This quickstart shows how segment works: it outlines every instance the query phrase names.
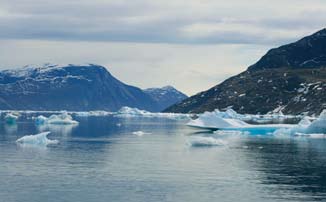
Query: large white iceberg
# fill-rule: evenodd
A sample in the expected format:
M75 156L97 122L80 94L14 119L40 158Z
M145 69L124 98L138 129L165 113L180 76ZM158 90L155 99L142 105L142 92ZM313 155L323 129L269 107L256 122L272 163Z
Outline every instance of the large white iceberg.
M56 140L51 140L47 138L47 134L48 135L51 133L49 132L44 132L34 135L27 135L20 138L16 140L17 143L22 144L34 145L41 146L45 146L51 144L56 144L60 141Z
M281 123L285 120L290 119L295 119L302 118L302 116L299 116L285 115L281 113L273 114L260 115L242 114L237 113L237 112L230 108L225 111L221 111L217 109L211 112L207 112L198 115L198 119L201 119L206 121L204 122L208 124L206 125L212 125L211 122L218 118L227 119L235 119L240 120L246 122L262 124L263 123Z
M227 118L223 118L219 116L215 116L217 115L215 113L205 112L205 113L199 116L198 118L187 123L188 126L199 128L212 129L232 128L248 126L249 124L237 119ZM229 116L224 116L227 117Z
M212 113L205 113L201 115L200 115L198 119L192 120L188 123L187 124L188 126L197 128L215 130L226 130L247 131L256 134L264 133L273 132L278 129L283 128L290 128L295 126L296 125L284 124L265 124L263 125L249 124L241 120L232 118L222 118Z
M78 122L74 120L73 119L67 112L64 112L58 115L52 115L49 117L48 118L41 115L39 116L35 119L35 123L38 125L47 124L66 125L74 124L78 124Z
M296 124L283 124L285 120L296 121L303 116L285 115L283 113L260 115L240 114L231 109L227 109L226 111L220 111L217 109L212 112L206 112L202 114L199 114L197 119L192 120L186 125L193 127L204 129L215 130L235 130L239 131L250 132L250 134L261 134L272 133L280 129L288 129L292 128L296 126ZM309 121L307 117L307 121ZM311 117L308 118L311 119Z

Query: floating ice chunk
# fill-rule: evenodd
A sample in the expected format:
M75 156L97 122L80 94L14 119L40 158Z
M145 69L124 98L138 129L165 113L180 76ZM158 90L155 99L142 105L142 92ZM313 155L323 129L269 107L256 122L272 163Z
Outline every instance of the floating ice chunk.
M6 123L10 125L12 124L16 124L16 120L19 118L19 114L11 113L7 113L4 118Z
M17 143L22 144L37 145L41 146L45 146L51 144L56 144L60 141L56 140L51 140L47 138L47 134L48 135L51 133L49 132L44 132L34 135L27 135L20 138L16 140Z
M41 115L39 116L35 119L35 123L38 125L49 124L63 125L67 125L78 124L78 122L72 119L72 117L66 112L61 113L63 114L55 115L51 115L51 116L47 118L47 117Z
M318 119L317 119L310 124L307 128L306 132L309 133L325 133L326 135L326 110L323 110Z
M234 119L225 118L217 117L215 114L211 113L205 113L198 118L199 119L192 120L186 125L193 127L210 129L235 128L244 127L250 125L240 120Z
M149 133L141 131L136 131L131 134L133 134L139 136L148 135L152 133Z
M274 132L274 135L279 135L287 136L285 135L296 136L302 136L303 134L307 135L308 134L326 134L326 110L323 110L323 111L317 119L311 122L308 118L305 118L298 123L295 127L287 129L280 129Z
M298 124L300 126L309 126L311 123L310 119L308 117L304 117Z
M92 117L90 116L94 117L103 116L108 116L113 114L112 112L104 111L91 111L87 112L74 112L75 115L81 117Z
M119 117L127 118L136 117L152 117L161 118L178 119L187 119L191 116L188 114L169 113L154 113L143 110L142 110L135 108L126 107L122 107L119 111L114 114L114 116Z
M35 124L37 125L41 125L46 124L46 123L48 119L48 118L42 115L41 115L35 118Z
M47 123L50 124L59 124L57 125L64 124L62 125L69 124L78 124L78 122L72 119L72 117L66 112L61 113L63 114L57 115L52 115L48 118Z
M267 124L263 125L249 124L243 121L238 119L226 118L222 118L218 116L217 116L213 113L203 113L198 119L190 121L187 125L193 127L204 129L215 130L232 130L246 132L253 135L259 135L263 134L272 133L276 130L280 129L281 128L291 128L295 126L296 125L286 124Z
M214 126L215 122L220 120L220 118L225 119L235 119L240 120L245 122L256 123L260 123L258 124L265 123L281 123L289 119L293 119L302 118L298 116L285 115L279 111L276 115L275 113L271 114L261 115L241 114L238 113L232 109L228 109L224 112L220 111L217 109L212 112L207 112L198 115L197 121L204 123L204 125L210 126Z
M222 140L211 137L206 137L198 136L196 137L191 137L189 140L189 145L193 147L204 147L217 146L221 146L226 145L226 142Z
M138 108L122 107L117 113L117 115L134 116L151 116L152 113L151 113L147 111L138 109Z

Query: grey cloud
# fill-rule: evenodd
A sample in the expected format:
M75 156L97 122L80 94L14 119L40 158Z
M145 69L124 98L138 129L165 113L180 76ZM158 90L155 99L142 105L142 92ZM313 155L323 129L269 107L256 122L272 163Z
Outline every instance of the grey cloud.
M300 12L289 10L287 15L279 17L271 15L275 11L266 4L266 14L255 7L256 2L247 5L239 1L233 0L231 1L240 3L232 8L230 3L225 3L217 1L213 3L206 3L201 6L195 1L178 1L174 3L166 1L147 1L143 0L127 1L96 1L76 0L68 1L32 0L28 1L18 0L2 0L0 4L0 14L2 8L5 14L0 16L0 39L33 39L75 41L106 41L129 42L160 43L193 44L218 44L222 43L251 44L277 44L293 40L322 27L326 19L325 11L326 5L319 2L319 9L304 7L310 3L303 4ZM189 36L180 30L196 24L211 24L213 29L210 34L199 36L204 30L194 30ZM230 30L223 27L228 25L236 28ZM314 18L305 13L315 12ZM276 1L272 6L283 3ZM219 30L214 30L214 25ZM298 29L295 34L294 29ZM226 12L225 8L229 8Z

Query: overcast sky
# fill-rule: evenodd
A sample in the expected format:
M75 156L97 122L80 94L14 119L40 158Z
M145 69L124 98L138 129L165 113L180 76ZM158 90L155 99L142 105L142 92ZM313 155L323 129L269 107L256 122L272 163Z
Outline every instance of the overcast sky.
M228 0L128 0L0 0L0 65L2 69L23 66L27 64L54 63L94 63L106 66L111 73L124 82L143 88L173 85L189 95L208 89L230 76L242 71L255 62L270 48L294 41L325 27L326 17L326 0Z

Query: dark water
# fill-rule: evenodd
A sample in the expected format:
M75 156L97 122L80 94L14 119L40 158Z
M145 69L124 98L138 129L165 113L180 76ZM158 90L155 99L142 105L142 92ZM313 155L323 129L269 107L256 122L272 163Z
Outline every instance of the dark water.
M52 201L87 202L96 201L101 202L112 201L119 202L186 201L203 202L222 201L326 201L326 141L322 139L302 139L278 138L261 135L229 135L205 133L184 126L185 121L159 118L135 118L92 117L88 118L77 118L80 123L77 127L67 126L56 126L37 128L31 120L24 121L15 126L0 125L0 202L39 202ZM60 140L59 144L46 147L35 146L29 147L20 146L15 143L16 139L25 135L48 130L52 131L48 138ZM187 141L194 136L213 136L223 139L224 145L212 147L191 147ZM132 133L136 131L142 131L150 134L139 136Z

